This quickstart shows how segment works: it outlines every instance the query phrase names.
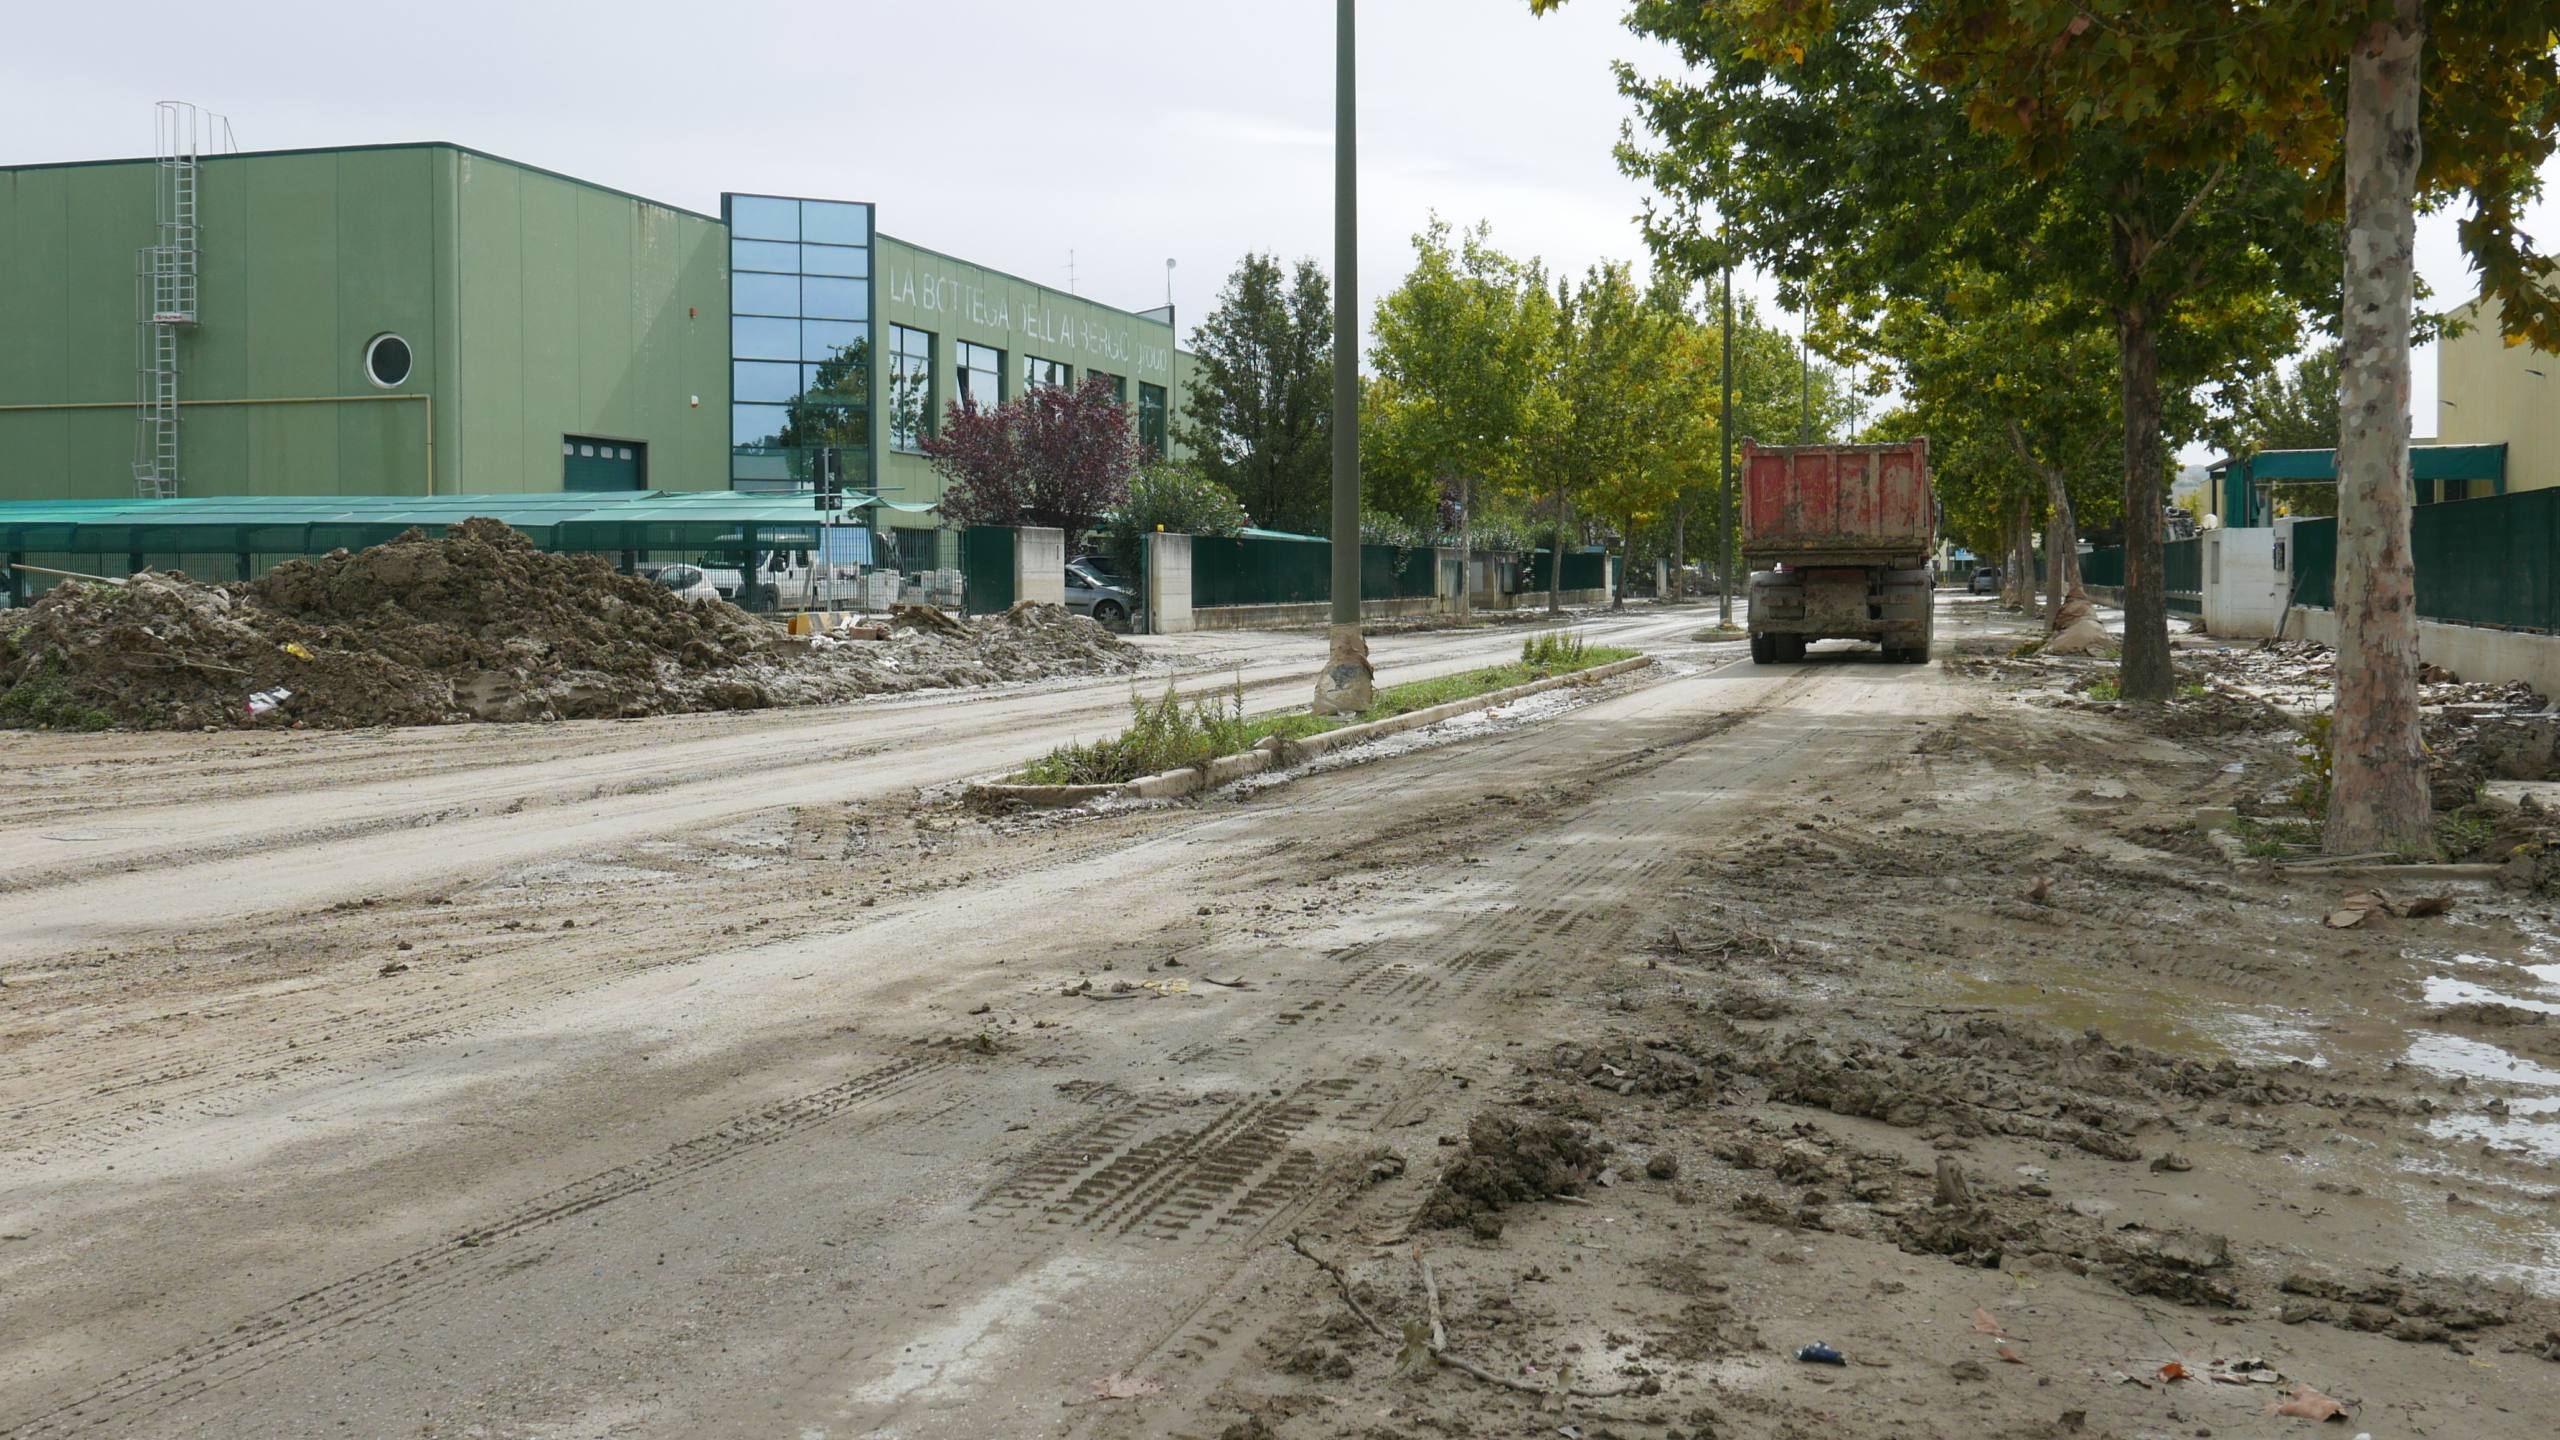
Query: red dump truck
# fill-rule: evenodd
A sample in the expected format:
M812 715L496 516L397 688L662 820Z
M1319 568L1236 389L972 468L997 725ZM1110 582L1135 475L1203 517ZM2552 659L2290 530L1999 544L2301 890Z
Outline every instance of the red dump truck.
M1931 647L1936 509L1928 471L1927 442L1921 439L1889 444L1781 446L1742 445L1744 562L1751 568L1748 619L1752 656L1757 664L1799 662L1811 641L1828 638L1870 640L1881 646L1886 661L1925 663Z

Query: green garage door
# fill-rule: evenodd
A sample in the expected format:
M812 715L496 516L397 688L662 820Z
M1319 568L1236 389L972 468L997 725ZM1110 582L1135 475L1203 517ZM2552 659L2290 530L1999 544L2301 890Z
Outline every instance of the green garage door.
M567 491L636 491L646 488L646 444L575 436L563 436L563 488Z

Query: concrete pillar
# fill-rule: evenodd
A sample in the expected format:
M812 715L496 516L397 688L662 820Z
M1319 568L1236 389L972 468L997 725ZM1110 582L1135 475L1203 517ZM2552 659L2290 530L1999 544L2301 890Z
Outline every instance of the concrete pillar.
M1014 591L1016 602L1030 601L1054 605L1064 604L1064 569L1066 561L1063 531L1055 528L1024 527L1016 529Z
M1192 536L1159 532L1145 535L1144 578L1148 631L1153 634L1189 633L1196 628L1192 608Z

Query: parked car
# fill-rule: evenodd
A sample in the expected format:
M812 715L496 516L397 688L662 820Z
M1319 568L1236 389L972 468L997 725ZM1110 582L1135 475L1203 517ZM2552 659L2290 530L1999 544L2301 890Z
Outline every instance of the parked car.
M1100 552L1085 552L1072 557L1068 562L1069 566L1084 570L1107 584L1138 593L1143 589L1134 578L1126 574L1112 557Z
M1125 630L1136 612L1136 597L1133 589L1109 579L1080 561L1065 567L1065 603L1072 612L1088 615L1109 629Z
M698 602L719 600L723 597L703 568L696 565L678 563L657 566L645 576L685 600Z
M1985 565L1977 567L1968 581L1968 594L1998 594L2002 586L2002 574L1998 566Z

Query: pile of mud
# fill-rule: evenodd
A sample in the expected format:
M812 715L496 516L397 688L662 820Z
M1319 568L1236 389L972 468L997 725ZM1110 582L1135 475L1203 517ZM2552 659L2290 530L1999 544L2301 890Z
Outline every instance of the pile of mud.
M1600 1167L1608 1146L1567 1122L1546 1118L1485 1115L1471 1122L1464 1153L1445 1168L1416 1221L1423 1228L1465 1227L1486 1240L1499 1237L1504 1226L1498 1212L1510 1205L1579 1194Z
M1138 652L1097 625L1053 607L1026 607L975 625L940 615L902 619L887 640L813 650L726 603L691 603L647 580L619 574L596 556L548 554L499 521L472 518L434 538L413 530L381 546L284 563L257 581L209 585L176 573L141 573L122 586L79 584L54 588L0 632L0 724L93 728L183 728L250 723L333 727L624 717L821 702L865 694L1135 668ZM289 692L253 716L250 697Z

